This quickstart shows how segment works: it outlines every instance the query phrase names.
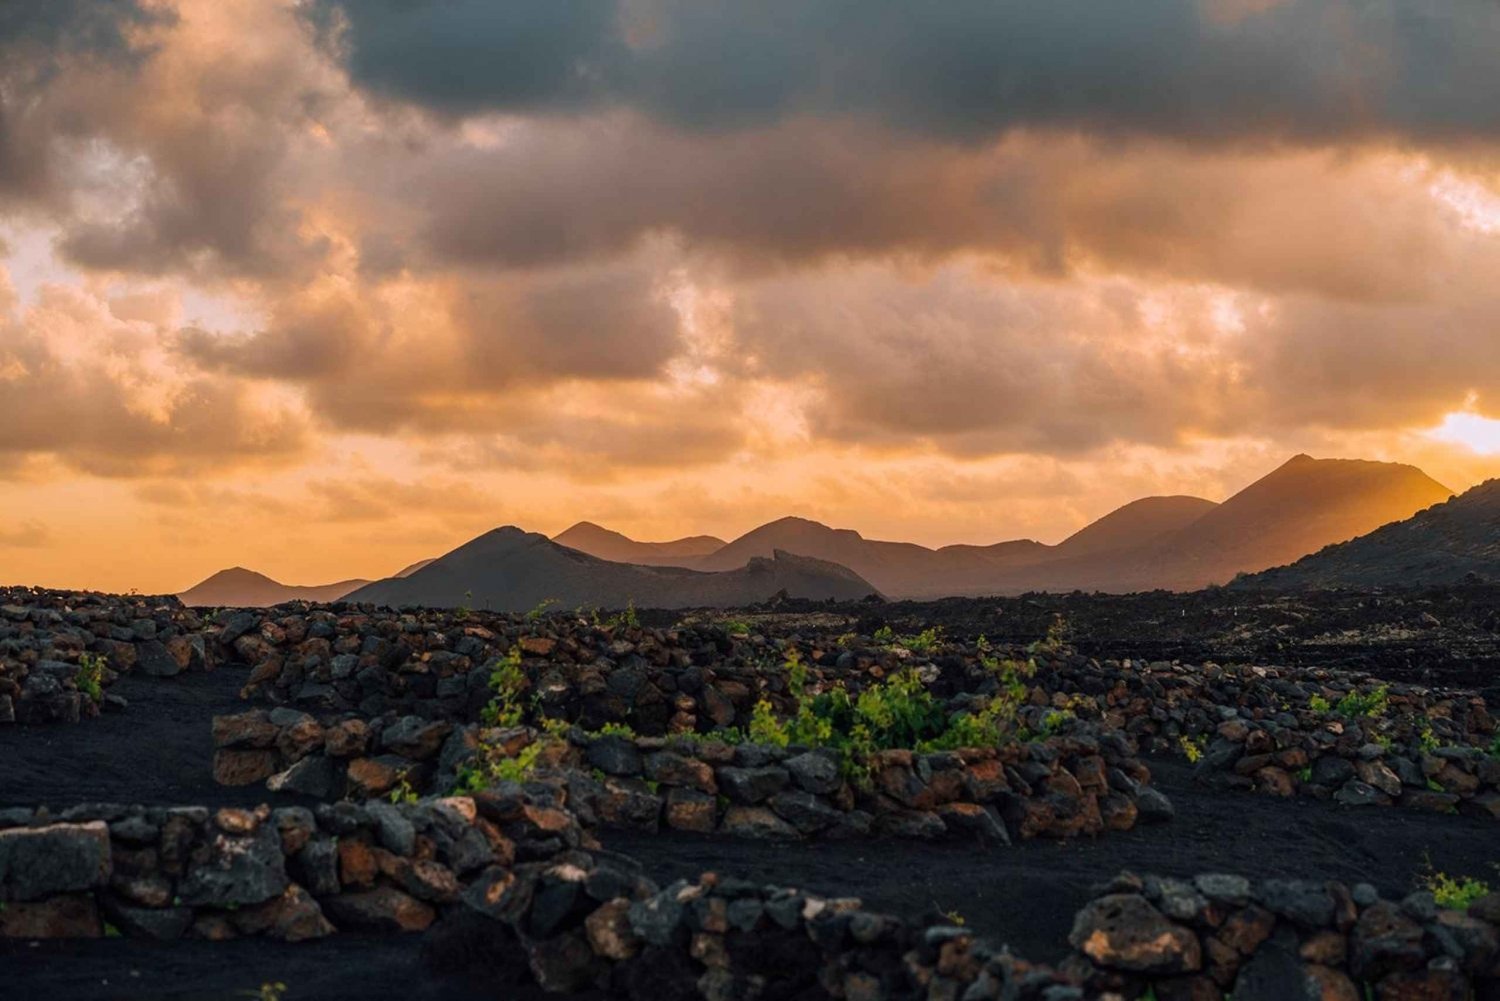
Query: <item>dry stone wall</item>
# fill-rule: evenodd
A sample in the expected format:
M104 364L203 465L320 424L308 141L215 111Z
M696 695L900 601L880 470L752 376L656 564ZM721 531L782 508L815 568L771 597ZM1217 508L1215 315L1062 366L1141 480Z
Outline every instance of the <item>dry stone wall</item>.
M397 805L383 802L255 809L85 805L55 814L44 810L14 809L0 812L0 937L97 937L107 933L161 940L262 935L293 941L320 937L341 929L415 931L424 929L456 901L475 876L493 866L510 866L592 843L562 804L564 793L513 787L478 798L450 797Z
M1154 998L1158 1001L1414 1001L1500 997L1500 894L1481 898L1465 912L1439 909L1428 893L1384 901L1371 887L1325 882L1263 881L1216 873L1183 880L1123 874L1101 889L1076 916L1068 942L1073 952L1055 968L1030 963L958 926L915 925L864 909L855 899L828 899L789 888L767 887L711 873L659 889L621 862L575 852L532 867L493 868L473 884L458 908L429 936L428 959L438 969L484 967L496 981L498 997L515 981L531 979L560 994L600 988L613 995L639 999L827 996L860 1001L915 998L1022 1001Z
M1098 834L1171 818L1172 807L1149 783L1150 773L1119 734L1107 733L937 753L885 750L869 758L867 779L856 783L844 776L839 757L827 750L724 743L712 740L589 734L575 728L563 739L547 738L536 730L462 727L414 716L370 720L347 716L320 722L308 714L280 708L215 718L215 777L230 786L265 781L271 790L320 797L379 797L399 789L440 793L452 788L465 764L487 747L513 758L534 741L544 741L539 765L566 773L572 806L586 823L649 830L665 828L763 838L840 837L887 835L923 838L974 837L996 841Z
M77 721L105 710L124 709L125 701L107 690L118 676L133 672L154 676L172 676L187 671L212 669L216 660L200 617L171 597L127 596L9 587L0 589L0 723L33 724ZM90 665L96 673L93 686L80 673Z

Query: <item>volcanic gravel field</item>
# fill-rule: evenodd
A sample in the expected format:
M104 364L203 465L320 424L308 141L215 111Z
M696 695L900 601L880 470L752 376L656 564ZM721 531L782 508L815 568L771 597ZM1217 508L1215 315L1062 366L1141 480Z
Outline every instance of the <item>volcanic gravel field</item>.
M1171 823L1085 839L1022 842L1012 847L906 841L772 843L679 833L604 832L604 847L636 857L659 883L708 870L838 896L857 896L875 908L913 919L932 912L958 913L967 925L1041 962L1061 958L1074 913L1088 899L1089 887L1125 869L1171 875L1213 872L1372 882L1387 896L1409 892L1425 869L1484 874L1497 857L1494 821L1397 809L1352 811L1329 802L1214 791L1196 785L1180 760L1151 759L1155 785L1169 796L1178 813ZM250 996L263 982L284 982L287 998L369 998L452 999L495 996L483 981L435 975L421 964L422 937L342 934L297 945L252 938L220 943L193 940L162 944L114 939L30 942L0 939L6 996L66 998L213 998ZM130 701L127 709L73 726L0 728L0 807L50 805L59 808L83 801L236 805L296 803L256 787L226 790L211 781L210 717L244 710L237 694L246 672L233 665L173 678L125 677L110 690ZM515 997L544 996L532 985L512 992Z

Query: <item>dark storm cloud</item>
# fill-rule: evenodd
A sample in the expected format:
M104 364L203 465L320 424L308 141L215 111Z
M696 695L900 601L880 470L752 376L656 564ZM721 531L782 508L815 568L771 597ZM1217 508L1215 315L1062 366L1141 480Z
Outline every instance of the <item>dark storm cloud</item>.
M6 0L0 7L0 48L31 44L47 49L86 52L108 56L122 56L132 51L127 36L130 29L161 21L166 16L159 12L146 10L137 0Z
M980 137L1018 125L1217 139L1284 137L1318 140L1388 133L1426 140L1500 134L1500 6L1488 0L1414 4L1388 0L1174 0L1009 2L958 0L919 4L898 0L516 0L313 0L310 10L357 83L375 92L451 114L628 105L681 125L711 129L763 123L798 114L870 116L899 127L953 137Z
M167 20L163 14L145 11L135 0L6 0L0 4L0 199L42 197L51 187L48 143L54 126L45 113L38 110L35 94L61 72L60 60L69 54L109 62L123 62L138 54L126 37L131 29Z

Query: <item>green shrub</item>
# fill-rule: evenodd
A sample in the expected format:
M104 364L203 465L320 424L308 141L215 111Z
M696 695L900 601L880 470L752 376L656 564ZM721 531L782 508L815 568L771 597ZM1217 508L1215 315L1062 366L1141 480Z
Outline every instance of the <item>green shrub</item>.
M533 774L544 744L544 740L538 740L528 745L513 757L503 755L498 747L481 747L474 757L460 767L452 795L461 795L481 791L503 781L524 782Z
M1378 717L1384 715L1388 708L1389 689L1387 685L1381 685L1368 693L1363 694L1352 690L1337 703L1336 708L1339 713L1349 719L1361 717Z
M549 607L559 603L560 599L554 598L548 598L543 600L525 613L525 617L526 621L535 621L541 618Z
M488 726L510 727L520 725L525 714L520 696L528 684L522 665L520 646L514 646L505 657L497 660L491 672L488 684L495 695L481 711L481 721Z
M102 701L103 693L103 678L106 660L101 655L85 652L80 657L78 669L74 680L80 692L96 703Z
M1439 906L1448 909L1464 911L1475 901L1489 894L1491 889L1486 882L1470 877L1453 878L1442 872L1432 872L1423 879L1423 885L1434 897Z

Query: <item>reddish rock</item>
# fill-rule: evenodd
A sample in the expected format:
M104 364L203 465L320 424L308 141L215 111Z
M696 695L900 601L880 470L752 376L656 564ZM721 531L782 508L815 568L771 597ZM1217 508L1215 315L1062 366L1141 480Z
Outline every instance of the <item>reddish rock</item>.
M1194 972L1202 967L1202 954L1197 936L1189 929L1168 920L1139 894L1111 894L1094 900L1078 913L1068 941L1099 967L1133 973L1174 974Z
M227 786L244 786L262 782L277 772L278 760L276 752L269 750L232 750L220 749L215 752L213 760L213 778L216 783Z
M411 932L424 930L432 924L437 913L428 905L393 887L379 886L371 890L355 893L343 893L326 899L325 908L338 926L351 926L389 932Z
M103 932L94 897L87 894L66 894L35 902L9 902L0 908L0 938L98 938Z
M212 734L214 746L218 748L246 749L251 748L265 749L274 745L279 729L270 722L269 715L260 709L240 714L215 716L212 721Z
M326 752L331 756L341 758L350 758L364 755L369 747L369 728L365 721L358 719L351 719L333 725L327 728L324 735L324 744Z

